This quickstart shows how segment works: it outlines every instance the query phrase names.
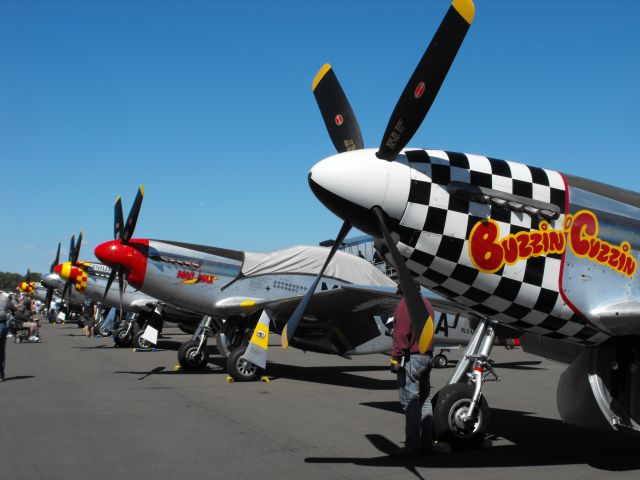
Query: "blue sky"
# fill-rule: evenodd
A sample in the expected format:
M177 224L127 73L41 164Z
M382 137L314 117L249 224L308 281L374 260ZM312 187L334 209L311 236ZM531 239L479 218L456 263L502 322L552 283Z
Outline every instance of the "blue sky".
M112 237L114 198L122 194L126 215L139 183L147 190L135 236L183 241L251 251L265 251L300 243L313 244L336 235L341 222L317 201L306 184L307 171L316 162L334 152L311 92L311 80L324 62L332 63L358 117L367 147L377 147L395 102L448 7L448 0L396 1L182 1L0 0L0 271L47 271L59 239L65 251L71 234L84 229L86 240L81 258L92 260L95 245ZM476 19L434 105L410 146L483 154L563 171L638 191L640 118L640 31L637 27L640 5L637 1L476 0Z

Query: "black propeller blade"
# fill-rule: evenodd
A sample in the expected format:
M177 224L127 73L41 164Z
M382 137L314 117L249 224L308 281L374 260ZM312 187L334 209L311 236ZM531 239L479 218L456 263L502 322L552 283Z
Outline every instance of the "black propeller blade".
M82 243L83 232L82 229L79 234L78 239L73 250L73 254L71 259L70 260L71 263L74 264L78 261L81 245Z
M120 240L122 244L126 244L132 238L136 225L144 195L144 186L140 185L135 199L132 206L125 225L121 197L118 197L114 205L114 240ZM124 272L122 266L117 266L111 272L103 296L104 301L113 282L116 276L118 277L119 293L120 319L122 315L123 294L126 288L124 281Z
M122 238L123 243L127 243L132 237L137 221L143 199L144 195L144 189L141 184L127 219ZM118 214L116 211L116 223Z
M105 300L108 292L119 270L119 267L112 269L108 279L104 294L103 295L102 302L103 304Z
M391 115L377 155L381 159L392 161L396 156L409 142L421 124L428 112L443 82L473 20L475 12L475 7L472 0L454 0L433 38L401 95Z
M282 335L282 348L286 349L294 335L297 327L304 314L309 303L328 265L350 230L352 225L345 221L342 226L333 246L324 264L313 283L305 295L296 308L283 330Z
M76 234L72 235L70 242L69 254L68 255L68 261L71 262L74 249L75 249L75 235Z
M47 311L49 310L53 297L54 289L51 287L47 287L47 291L45 299L45 306ZM56 255L53 262L50 267L49 273L53 273L55 266L59 264L60 259L61 245L61 241L58 244Z
M52 264L51 264L49 273L52 273L54 270L55 266L59 264L60 260L61 244L61 242L59 242L58 245L56 255Z
M116 200L114 207L114 240L122 240L124 233L124 221L122 203L120 195Z
M73 258L75 247L75 234L73 234L71 238L70 243L68 258L68 262L74 262ZM69 289L70 285L70 281L68 280L67 280L63 289L62 296L63 301L66 297L66 294Z
M119 319L120 323L122 321L123 303L123 295L125 287L124 284L124 274L123 270L120 266L117 270L118 277L119 293L119 313L120 317Z
M360 128L354 113L335 75L331 65L325 64L320 70L313 81L312 89L331 139L336 149L340 153L352 150L363 149L364 146Z
M433 320L426 308L417 286L413 278L393 240L386 225L386 221L385 214L380 207L374 207L373 212L375 216L380 230L383 236L387 246L393 258L398 274L400 286L410 314L412 326L412 330L414 337L419 339L418 343L421 353L424 353L432 343L434 332Z

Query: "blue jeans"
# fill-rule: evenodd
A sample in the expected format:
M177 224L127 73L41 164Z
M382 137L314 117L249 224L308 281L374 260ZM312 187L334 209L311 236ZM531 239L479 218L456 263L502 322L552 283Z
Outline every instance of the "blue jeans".
M404 366L398 373L398 384L400 400L402 407L405 412L405 447L410 448L417 448L425 446L431 446L432 440L433 418L430 390L430 373L432 366L433 358L431 354L412 354L406 357Z
M8 331L8 325L6 321L4 322L0 322L0 378L4 378L5 366L5 354L6 342Z

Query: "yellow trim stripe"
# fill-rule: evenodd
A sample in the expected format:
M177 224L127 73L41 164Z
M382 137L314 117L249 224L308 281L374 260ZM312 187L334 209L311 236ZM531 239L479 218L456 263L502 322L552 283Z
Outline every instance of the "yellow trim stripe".
M465 20L469 25L473 22L475 14L475 6L472 0L453 0L452 6Z
M330 64L326 63L328 64L324 64L316 75L313 81L312 86L312 91L316 91L315 90L317 86L328 71L332 68Z
M71 263L69 262L65 262L62 267L60 275L63 279L68 280L70 276L71 270Z
M269 331L268 326L258 323L255 328L250 342L266 350L268 349L268 345ZM262 332L262 334L259 333Z
M420 353L424 353L428 351L433 341L434 333L434 327L433 320L431 316L429 316L424 326L420 336L418 344Z
M255 305L256 304L256 300L247 300L249 301L244 301L240 303L240 307L247 308Z
M288 347L289 346L288 341L287 329L288 325L285 325L285 326L282 332L281 341L281 345L283 350L286 350Z

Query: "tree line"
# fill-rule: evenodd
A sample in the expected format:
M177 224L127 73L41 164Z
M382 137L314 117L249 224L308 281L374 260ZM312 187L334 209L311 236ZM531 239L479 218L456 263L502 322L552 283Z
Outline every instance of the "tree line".
M26 280L26 275L10 272L0 272L0 290L8 292L14 292L18 284ZM30 272L29 277L29 281L33 281L37 282L41 280L42 274L34 272Z

